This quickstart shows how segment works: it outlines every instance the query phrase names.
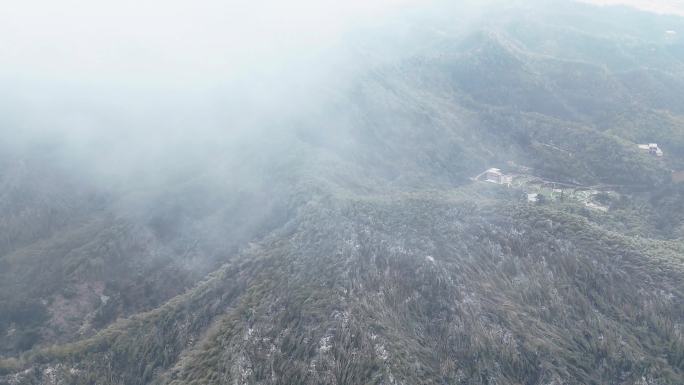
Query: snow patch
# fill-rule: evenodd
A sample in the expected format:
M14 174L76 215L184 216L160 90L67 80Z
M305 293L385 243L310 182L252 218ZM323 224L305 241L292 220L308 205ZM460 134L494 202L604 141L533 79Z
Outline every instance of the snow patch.
M384 345L380 344L379 344L375 346L375 350L376 354L381 360L385 361L389 358L389 354Z
M250 340L254 333L254 329L253 328L249 328L245 334L244 338L243 338L245 341Z
M329 335L322 338L321 339L319 343L319 350L321 354L324 354L331 350L332 346L331 343L332 337L333 336Z

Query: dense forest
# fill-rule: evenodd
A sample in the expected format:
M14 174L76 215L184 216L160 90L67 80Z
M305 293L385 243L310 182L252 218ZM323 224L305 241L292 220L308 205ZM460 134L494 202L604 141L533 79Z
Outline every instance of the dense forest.
M268 123L253 117L232 118L249 110L237 101L224 107L227 123L249 127L228 140L214 140L215 131L194 127L188 131L207 140L179 136L156 153L125 143L124 150L101 146L81 154L55 136L0 142L0 385L39 384L336 384L678 385L684 381L684 185L677 176L684 168L684 40L668 31L684 31L684 19L618 7L601 8L569 1L529 2L493 6L467 24L458 5L441 5L439 15L407 15L405 23L352 32L340 43L353 60L331 65L340 77L302 97L295 85L268 113ZM474 177L492 167L512 176L511 184L490 183ZM6 106L0 135L11 128L23 112ZM128 170L118 166L138 151L143 153ZM662 157L637 147L657 142Z

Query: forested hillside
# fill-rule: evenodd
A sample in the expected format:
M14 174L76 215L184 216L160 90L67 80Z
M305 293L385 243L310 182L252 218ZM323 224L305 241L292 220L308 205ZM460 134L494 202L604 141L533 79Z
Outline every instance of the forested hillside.
M466 22L459 6L441 5L438 15L414 14L402 26L378 26L351 34L341 45L352 59L338 64L339 78L300 101L299 88L276 102L264 127L253 128L264 118L246 117L225 124L250 126L226 144L197 127L192 141L181 136L172 146L155 145L128 168L101 166L128 162L137 147L126 142L119 151L102 146L91 152L93 166L54 137L0 144L0 384L488 384L554 384L676 385L684 383L684 188L677 176L684 168L684 40L665 31L684 31L684 19L619 8L599 8L567 1L531 2L492 7ZM513 182L497 184L474 178L491 167L511 176ZM249 111L237 102L226 106L226 116ZM662 157L637 147L657 142Z

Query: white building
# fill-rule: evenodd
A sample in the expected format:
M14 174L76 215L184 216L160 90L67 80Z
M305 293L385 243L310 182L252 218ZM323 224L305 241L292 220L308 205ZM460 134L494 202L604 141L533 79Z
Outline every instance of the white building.
M639 144L638 146L639 150L645 153L649 153L650 154L658 157L662 157L664 155L663 151L659 148L658 144L654 143L649 143L651 144Z
M484 176L485 181L498 184L502 184L509 185L512 183L513 177L508 175L503 174L501 170L497 168L492 168L485 171Z

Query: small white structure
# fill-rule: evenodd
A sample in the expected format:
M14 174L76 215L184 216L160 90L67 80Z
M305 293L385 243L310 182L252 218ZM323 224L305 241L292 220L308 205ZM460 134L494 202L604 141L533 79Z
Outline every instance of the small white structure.
M638 146L639 150L645 153L649 153L650 154L658 157L662 157L664 155L663 151L659 148L658 144L654 143L649 143L651 144L639 144Z
M498 184L502 184L509 185L512 183L513 177L508 175L503 174L501 170L497 168L490 168L483 174L485 181Z
M539 200L539 194L535 193L530 193L532 194L527 194L527 198L528 202L533 203L537 203Z
M669 30L665 31L665 41L669 43L673 43L679 40L677 31L673 30Z

